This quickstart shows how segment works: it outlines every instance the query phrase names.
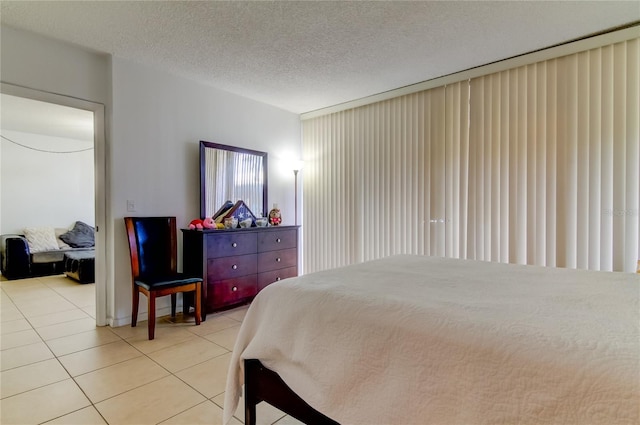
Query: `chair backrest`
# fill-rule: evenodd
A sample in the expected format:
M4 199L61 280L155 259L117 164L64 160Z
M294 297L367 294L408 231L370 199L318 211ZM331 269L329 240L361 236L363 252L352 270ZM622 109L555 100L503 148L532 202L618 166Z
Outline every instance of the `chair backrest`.
M177 269L177 250L176 217L124 217L129 244L131 261L132 275L134 279L140 276L158 276L176 273Z

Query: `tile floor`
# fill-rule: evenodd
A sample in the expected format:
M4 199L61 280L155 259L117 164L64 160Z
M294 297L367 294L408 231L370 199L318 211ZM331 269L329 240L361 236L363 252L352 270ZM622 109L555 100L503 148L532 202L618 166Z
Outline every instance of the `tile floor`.
M168 317L157 319L155 340L147 340L147 322L140 322L135 329L128 326L116 328L95 326L95 290L93 284L81 285L63 276L46 277L11 281L0 278L0 364L0 424L189 424L218 424L222 422L222 410L227 370L232 348L247 306L210 316L199 326L179 315L173 324ZM301 423L263 402L257 409L258 424L292 425ZM243 409L238 408L232 423L243 423Z

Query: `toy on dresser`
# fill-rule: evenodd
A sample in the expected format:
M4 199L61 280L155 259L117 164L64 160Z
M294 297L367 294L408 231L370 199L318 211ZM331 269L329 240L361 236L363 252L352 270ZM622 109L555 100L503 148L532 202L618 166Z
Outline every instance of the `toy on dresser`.
M280 209L279 209L277 204L273 204L273 208L269 213L269 223L273 226L277 226L281 224L282 220Z
M200 219L195 219L191 221L188 227L191 230L215 229L217 228L216 224L212 218L207 216L204 220Z

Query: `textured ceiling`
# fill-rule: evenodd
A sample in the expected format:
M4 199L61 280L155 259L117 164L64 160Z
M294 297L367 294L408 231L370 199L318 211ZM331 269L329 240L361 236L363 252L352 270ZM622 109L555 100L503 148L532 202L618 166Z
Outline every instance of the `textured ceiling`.
M539 49L640 20L640 1L594 1L567 2L543 1L473 2L329 1L276 2L116 1L67 2L63 1L0 1L1 24L31 31L123 58L156 67L297 113L306 112L383 92Z

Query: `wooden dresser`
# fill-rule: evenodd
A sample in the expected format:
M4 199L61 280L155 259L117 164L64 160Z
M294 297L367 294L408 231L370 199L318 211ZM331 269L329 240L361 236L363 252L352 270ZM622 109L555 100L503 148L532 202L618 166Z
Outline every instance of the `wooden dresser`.
M260 290L272 283L285 278L298 276L298 226L275 226L228 230L193 230L183 229L183 271L189 275L203 277L203 318L208 313L251 300Z

